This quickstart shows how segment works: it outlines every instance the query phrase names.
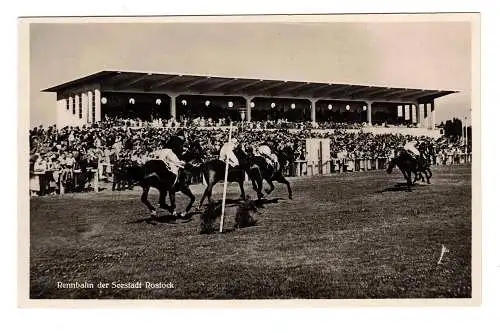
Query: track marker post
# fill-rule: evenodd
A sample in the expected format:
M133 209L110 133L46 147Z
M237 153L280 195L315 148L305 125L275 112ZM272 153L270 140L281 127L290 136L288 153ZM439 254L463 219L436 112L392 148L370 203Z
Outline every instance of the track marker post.
M219 230L221 234L223 231L224 218L225 210L226 193L227 189L227 181L228 175L229 161L228 157L226 154L225 161L225 169L224 184L223 195L222 204L222 208L220 224L220 228ZM230 123L229 131L229 135L228 142L232 141L231 140L232 130L232 120Z

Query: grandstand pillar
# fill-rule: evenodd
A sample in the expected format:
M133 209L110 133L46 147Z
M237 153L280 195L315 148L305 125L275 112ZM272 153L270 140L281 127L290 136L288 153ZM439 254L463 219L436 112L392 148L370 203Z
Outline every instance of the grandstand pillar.
M100 122L101 120L101 92L99 89L95 89L94 93L95 111L94 110L95 116L95 122Z
M415 106L414 104L410 104L410 112L411 116L412 124L418 124L418 110Z
M422 119L423 121L422 113L423 109L422 108L422 104L418 103L416 103L416 107L417 113L416 112L417 118L417 127L421 128L422 126Z
M403 106L404 118L405 120L409 120L411 123L411 110L407 104L403 104L402 108Z
M372 102L370 101L366 101L367 107L367 121L368 125L372 126Z
M83 93L81 94L82 104L82 119L80 120L83 124L87 123L88 106L89 106L88 99L88 95L87 93Z
M432 108L430 104L431 103L425 103L424 105L426 116L427 114L426 123L426 128L429 129L433 129L432 120L432 112L433 114Z
M246 104L246 120L247 122L251 122L251 106L252 98L248 96L245 96Z
M174 94L168 94L168 95L170 98L170 113L171 119L175 120L177 119L176 114L176 99L178 95Z
M309 99L309 100L311 104L311 121L312 123L316 123L316 103L317 99Z
M81 111L80 106L81 108L81 99L80 101L81 96L77 94L76 93L74 97L75 99L75 112L73 120L73 125L79 125L79 115Z
M92 91L88 91L87 94L88 98L87 99L88 103L87 108L87 113L85 121L87 123L92 123L92 113L95 112L95 107L94 109L95 104L95 100L93 99L93 95L94 96Z

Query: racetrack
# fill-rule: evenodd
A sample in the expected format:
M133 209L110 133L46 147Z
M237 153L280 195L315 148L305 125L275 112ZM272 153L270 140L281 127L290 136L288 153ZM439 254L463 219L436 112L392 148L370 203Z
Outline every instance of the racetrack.
M288 200L285 187L279 183L269 199L278 199L263 206L256 226L230 232L234 219L236 204L228 204L225 234L199 235L200 218L197 213L188 220L165 220L157 224L144 223L149 213L139 200L140 194L138 187L134 191L69 194L61 196L31 198L30 203L30 298L190 299L347 298L416 298L471 297L471 166L434 167L433 185L416 185L410 193L398 185L404 181L398 170L389 175L382 171L340 174L291 179L294 200ZM58 288L58 283L93 282L94 288ZM143 282L142 288L111 288L111 282ZM145 288L147 282L172 282L173 288ZM228 198L237 198L239 194L236 184L230 184ZM441 265L437 264L443 244L448 248ZM215 199L221 199L222 184L218 184ZM178 194L178 208L186 204L185 198ZM109 288L97 288L98 282L110 283ZM201 197L198 193L195 208ZM156 193L150 197L156 202Z

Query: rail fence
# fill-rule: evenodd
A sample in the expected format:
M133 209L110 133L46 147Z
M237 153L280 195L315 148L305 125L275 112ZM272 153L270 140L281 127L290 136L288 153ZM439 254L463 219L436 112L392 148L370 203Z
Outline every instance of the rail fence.
M112 169L113 165L100 163L97 168L88 168L86 177L82 180L82 170L76 170L72 171L72 177L64 177L64 172L60 171L30 172L30 195L63 194L67 192L80 191L93 191L97 192L103 189L108 189L113 182L112 175ZM365 172L375 170L383 170L387 168L390 158L384 157L378 158L359 158L331 159L321 163L302 160L297 160L285 170L285 176L290 177L300 177L327 174L357 172ZM432 165L464 165L472 163L472 154L438 154ZM193 183L198 184L205 183L201 174L193 175Z

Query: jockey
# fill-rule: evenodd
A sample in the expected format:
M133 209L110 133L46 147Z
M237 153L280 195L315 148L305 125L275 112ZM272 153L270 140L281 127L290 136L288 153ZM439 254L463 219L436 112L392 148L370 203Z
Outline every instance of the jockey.
M403 148L405 151L409 153L412 157L416 159L417 163L422 167L424 166L426 162L424 154L421 151L423 147L420 147L418 141L414 140L407 142Z
M179 173L179 169L184 167L185 162L181 161L178 156L182 155L184 149L185 139L186 141L184 131L180 130L177 134L170 137L164 144L164 148L153 152L153 156L157 159L162 160L177 177Z
M257 149L257 155L263 156L266 160L270 166L272 166L277 169L279 165L278 158L276 154L272 153L271 149L269 145L263 144L265 145L260 145Z
M239 162L237 158L234 153L234 150L238 143L236 138L231 138L231 140L223 145L220 150L219 159L222 161L226 161L226 157L228 159L228 163L233 167L239 166Z
M413 141L408 141L402 148L412 156L417 159L420 157L420 153L417 147L418 143L416 140L411 140Z

